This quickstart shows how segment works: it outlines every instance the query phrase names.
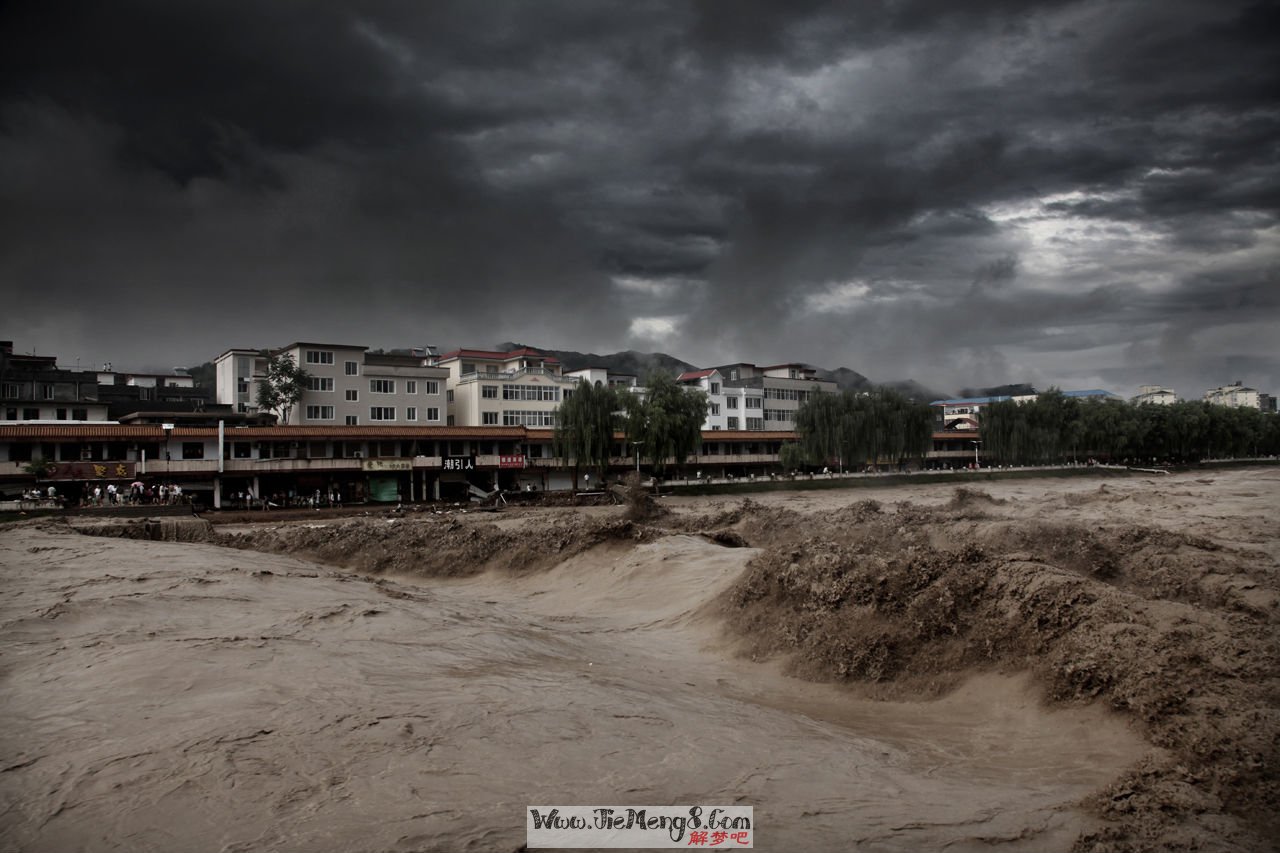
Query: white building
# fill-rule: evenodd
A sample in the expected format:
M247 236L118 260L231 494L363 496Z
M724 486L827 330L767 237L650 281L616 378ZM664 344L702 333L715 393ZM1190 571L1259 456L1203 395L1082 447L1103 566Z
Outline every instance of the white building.
M776 431L794 430L794 412L815 394L838 392L838 386L835 382L818 379L813 368L797 363L790 363L761 367L748 363L737 363L714 368L723 381L724 406L722 410L725 430Z
M732 394L726 392L723 376L716 368L684 372L676 380L687 388L701 390L706 394L708 401L707 415L702 427L703 431L719 431L729 429L729 418L732 413L736 418L734 429L741 429L743 411L740 404L745 394L743 388L734 388ZM730 400L734 402L731 410Z
M1264 411L1274 411L1275 407L1274 397L1243 385L1241 381L1206 391L1204 397L1205 401L1213 404L1226 406L1258 409Z
M290 423L302 425L357 425L366 424L444 426L447 408L446 381L449 371L429 364L431 356L369 353L365 346L295 342L275 350L231 349L216 358L217 402L233 405L238 412L258 412L258 383L265 375L269 357L289 356L310 375L308 389L290 415Z
M556 410L567 392L571 393L580 378L562 375L559 360L528 347L507 352L473 349L460 349L435 357L433 364L446 372L448 395L448 424L459 426L523 426L531 428L555 428Z
M1131 398L1130 402L1135 405L1147 404L1164 405L1171 405L1179 401L1173 389L1155 385L1142 385L1135 397Z

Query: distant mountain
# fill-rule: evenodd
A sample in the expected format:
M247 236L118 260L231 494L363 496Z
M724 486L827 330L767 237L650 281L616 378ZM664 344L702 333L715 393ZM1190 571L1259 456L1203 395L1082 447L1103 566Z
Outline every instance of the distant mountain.
M816 368L816 376L820 379L835 382L841 390L848 390L856 392L861 392L873 389L875 385L865 376L848 368L842 367L834 370L830 370L822 368Z
M1016 383L984 388L966 388L960 391L960 398L981 397L1012 396L1033 395L1037 393L1032 385L1024 383Z
M565 372L592 367L603 368L612 373L635 375L641 383L649 373L659 372L675 375L683 372L698 369L696 366L664 353L643 353L635 351L627 351L605 355L572 351L564 351L532 346L531 348L558 358ZM499 350L512 350L531 345L511 342L505 342L497 346Z

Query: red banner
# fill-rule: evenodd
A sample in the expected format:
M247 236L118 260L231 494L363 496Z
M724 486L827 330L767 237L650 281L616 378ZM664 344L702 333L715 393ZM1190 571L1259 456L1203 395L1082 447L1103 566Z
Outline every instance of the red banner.
M500 468L506 469L509 468L525 468L525 459L524 455L516 455L504 454L500 456Z
M134 479L137 466L136 462L103 461L101 462L61 462L53 465L42 479L57 480L101 480Z

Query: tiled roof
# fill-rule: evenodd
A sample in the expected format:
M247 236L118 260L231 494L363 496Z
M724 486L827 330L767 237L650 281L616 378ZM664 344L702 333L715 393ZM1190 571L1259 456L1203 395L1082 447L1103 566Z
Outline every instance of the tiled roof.
M100 424L72 424L60 425L38 424L0 424L0 440L23 439L65 439L69 440L90 439L99 439L116 440L130 438L142 438L163 439L164 431L160 425L124 425L113 422L105 422Z
M460 438L523 439L527 432L521 427L475 426L471 427L370 425L358 426L333 426L288 425L284 426L227 426L224 431L226 440L341 439ZM62 439L70 441L90 439L107 440L142 439L163 440L166 432L160 424L131 425L104 422L100 424L75 424L59 425L37 424L0 424L0 441L16 439ZM217 436L217 427L176 426L172 431L173 438Z
M685 372L678 377L678 381L691 381L705 377L715 372L715 368L707 369Z
M467 438L471 437L521 439L526 435L523 427L465 426L411 426L379 425L346 426L334 425L284 425L267 427L229 427L224 430L224 436L229 440L339 439L456 438ZM206 436L216 433L216 428L202 427L178 427L174 430L175 436Z

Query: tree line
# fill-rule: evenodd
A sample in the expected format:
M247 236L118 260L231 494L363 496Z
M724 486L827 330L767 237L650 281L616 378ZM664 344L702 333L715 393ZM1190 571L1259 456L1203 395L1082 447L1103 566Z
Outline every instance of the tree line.
M573 460L575 485L580 467L597 470L600 484L605 481L611 459L615 434L622 431L641 459L661 475L670 460L679 468L699 449L709 401L704 391L682 387L671 375L660 373L646 377L644 396L637 395L624 390L580 380L572 391L567 391L557 411L553 450L556 456Z
M1003 401L988 405L981 414L980 435L985 457L998 464L1048 464L1095 459L1107 461L1153 461L1192 462L1208 458L1243 457L1280 454L1280 419L1273 413L1188 400L1170 405L1144 404L1134 406L1122 401L1070 398L1055 388L1028 402Z
M897 391L882 388L862 393L850 391L814 394L796 411L795 419L796 443L783 445L781 462L785 468L797 468L806 465L859 469L867 465L900 464L909 459L923 458L930 448L933 429L933 414L930 406L912 401Z

